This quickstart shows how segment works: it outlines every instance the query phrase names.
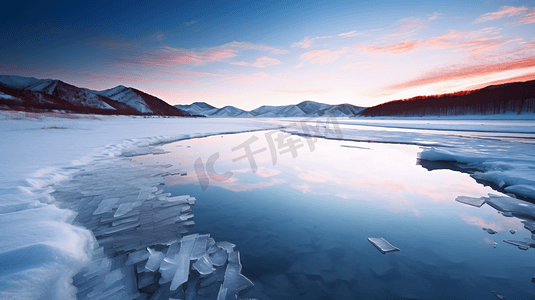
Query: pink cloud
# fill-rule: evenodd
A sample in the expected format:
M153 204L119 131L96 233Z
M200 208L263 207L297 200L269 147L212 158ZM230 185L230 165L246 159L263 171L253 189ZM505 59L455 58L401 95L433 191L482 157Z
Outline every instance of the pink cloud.
M394 34L399 35L405 34L409 33L414 32L427 27L427 22L417 18L410 17L408 18L404 18L397 22L397 27L394 31Z
M315 50L307 52L301 55L300 58L303 60L310 60L311 63L316 63L323 64L331 62L336 60L340 58L342 54L344 54L348 52L350 48L349 47L345 47L342 49L337 51L321 50Z
M281 61L277 59L272 58L265 56L263 56L259 58L252 64L252 66L264 68L263 67L274 65L278 65L281 64Z
M349 37L353 37L365 34L363 32L351 31L349 32L338 34L338 36L345 38Z
M461 32L454 30L442 35L429 38L425 40L405 40L391 44L383 45L355 46L354 49L361 52L370 53L381 53L397 55L410 53L422 49L453 49L459 51L466 51L473 55L483 51L487 51L496 49L507 43L519 40L503 40L503 36L485 36L499 33L494 27L490 27L475 31Z
M309 60L322 55L329 53L329 50L315 50L304 53L299 57L303 60Z
M247 62L243 61L231 61L228 63L235 65L245 66L249 66L251 65Z
M307 36L302 41L296 42L291 45L291 47L308 48L311 46L313 41L319 39L329 38L332 36L321 36L315 37L311 39Z
M235 41L219 46L219 48L226 49L230 48L231 49L253 50L266 51L268 51L275 55L279 54L283 54L288 52L288 50L280 49L266 45L262 44L256 44L248 42L240 42Z
M535 23L535 9L532 9L531 12L528 13L516 19L516 22L526 24L530 24Z
M475 23L484 22L499 19L505 17L518 15L524 13L530 9L524 6L518 7L506 6L502 6L498 11L490 13L487 13L482 15L473 22Z
M363 62L352 63L340 66L339 68L343 70L354 70L363 69L372 70L383 69L389 66L388 64L380 62L374 61L361 61Z
M119 63L115 64L119 66L124 66L130 64L136 64L154 66L167 66L180 64L193 65L201 65L210 62L220 62L236 56L240 53L240 50L249 50L268 51L274 54L281 54L289 51L283 50L273 47L261 44L256 44L248 42L239 42L235 41L219 46L197 50L193 49L175 48L169 46L165 46L157 50L144 52L137 58L121 58Z

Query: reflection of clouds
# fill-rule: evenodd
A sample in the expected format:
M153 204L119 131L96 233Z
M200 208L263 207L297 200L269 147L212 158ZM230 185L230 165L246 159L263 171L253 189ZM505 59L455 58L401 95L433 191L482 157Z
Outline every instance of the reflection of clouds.
M474 186L469 182L456 182L456 191L453 193L450 182L443 184L435 183L432 185L426 182L420 183L406 182L401 180L393 179L363 178L359 178L357 179L351 179L347 185L354 186L379 187L397 193L404 192L408 192L427 196L436 201L452 201L457 195L458 190L464 191L468 193L474 191ZM475 188L480 189L477 185Z
M521 228L517 219L513 218L509 219L509 218L502 219L498 221L490 221L483 219L483 218L462 213L460 216L465 223L483 228L490 228L499 232L507 229L508 230L514 228Z
M301 191L305 194L310 193L312 193L311 189L309 185L305 183L301 184L303 185L298 185L292 184L291 187L297 190Z
M287 183L287 181L283 179L274 178L268 182L246 183L242 182L238 179L231 181L233 182L228 181L222 182L215 182L212 186L217 186L224 189L236 192L241 192L248 191L265 188L276 185Z
M306 173L301 173L297 176L301 179L309 182L318 183L323 182L332 181L338 184L342 183L340 179L335 177L332 173L325 171L322 170L318 171L310 171L310 170Z
M257 171L255 174L259 176L264 178L271 177L277 175L281 173L281 171L274 169L268 169L264 167L259 167L258 166ZM249 172L253 173L251 169L239 169L237 170L232 170L233 173L245 173Z

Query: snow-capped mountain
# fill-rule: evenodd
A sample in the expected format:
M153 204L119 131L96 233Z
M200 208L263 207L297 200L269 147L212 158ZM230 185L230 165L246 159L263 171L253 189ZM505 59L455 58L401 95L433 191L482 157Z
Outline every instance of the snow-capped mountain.
M349 117L357 115L361 111L366 108L360 107L349 104L333 105L325 104L312 101L304 101L296 105L276 106L262 106L250 111L245 111L235 107L229 106L219 109L203 102L198 102L188 105L175 105L175 107L185 110L192 114L203 115L209 117L233 117L248 118L255 117L259 118L290 117L319 117L324 115L340 117Z
M102 91L95 91L74 86L58 80L29 78L17 76L0 75L0 92L11 97L0 96L0 109L34 110L40 111L53 110L63 110L80 113L114 114L131 115L158 115L181 116L191 116L189 113L174 107L162 100L138 90L121 86Z

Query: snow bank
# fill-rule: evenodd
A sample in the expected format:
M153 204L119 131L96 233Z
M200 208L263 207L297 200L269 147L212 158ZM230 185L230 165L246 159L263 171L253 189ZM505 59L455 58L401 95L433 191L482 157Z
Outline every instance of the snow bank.
M89 260L95 246L95 240L92 232L71 224L74 217L73 211L51 205L55 200L51 195L54 191L50 186L61 181L69 179L78 171L77 167L102 158L117 156L126 151L153 144L216 134L247 131L271 128L275 126L257 121L236 119L222 121L217 119L153 118L118 116L57 115L52 117L35 116L39 118L26 118L27 114L18 112L0 111L0 133L3 139L0 149L0 236L0 299L74 299L76 295L71 279Z

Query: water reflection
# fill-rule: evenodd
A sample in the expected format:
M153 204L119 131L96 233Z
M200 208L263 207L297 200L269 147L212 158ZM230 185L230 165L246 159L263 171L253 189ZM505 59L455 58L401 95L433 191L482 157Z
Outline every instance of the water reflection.
M429 171L416 164L418 146L378 144L316 139L314 152L307 147L298 148L295 159L290 153L278 154L276 164L269 150L254 156L257 168L255 173L247 159L234 160L242 154L230 150L255 135L260 139L251 146L253 151L270 146L262 142L263 131L190 140L162 146L169 154L136 158L139 162L180 164L180 168L187 170L187 176L167 176L166 191L176 194L190 194L198 199L194 210L197 232L209 232L235 244L242 250L243 273L257 285L244 296L262 299L389 299L487 299L493 289L510 298L529 298L534 295L529 277L535 268L530 251L523 252L500 241L511 237L510 229L517 230L515 241L527 237L520 219L499 214L489 203L478 209L453 201L458 196L479 197L493 191L489 188L476 183L469 175L445 170ZM208 188L203 191L193 165L199 157L205 163L213 153L220 153L213 166L215 174L232 173L232 177L225 181L210 180ZM383 257L366 239L380 235L402 250ZM490 236L482 227L492 228L499 233ZM303 146L308 143L301 137Z

